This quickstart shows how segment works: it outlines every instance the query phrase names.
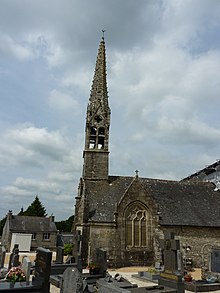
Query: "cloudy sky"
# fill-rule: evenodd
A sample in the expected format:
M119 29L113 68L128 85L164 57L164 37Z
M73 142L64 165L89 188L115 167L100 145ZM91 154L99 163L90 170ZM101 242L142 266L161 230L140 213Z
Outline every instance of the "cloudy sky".
M82 170L82 153L84 146L85 114L93 76L98 46L102 35L101 30L106 29L105 37L107 56L109 103L112 111L110 134L110 175L134 175L137 168L141 177L179 180L216 161L220 156L220 8L220 0L94 0L1 0L0 19L0 170L0 220L11 208L16 215L22 207L26 208L38 194L49 215L54 213L56 220L66 219L73 214L78 183Z

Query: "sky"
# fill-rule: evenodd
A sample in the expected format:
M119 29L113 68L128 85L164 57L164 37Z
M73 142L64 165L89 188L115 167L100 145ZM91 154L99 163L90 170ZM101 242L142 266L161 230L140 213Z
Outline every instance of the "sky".
M110 175L135 176L135 170L139 170L139 177L180 180L214 162L220 158L220 73L220 0L61 0L1 0L0 19L0 197L0 220L11 210L16 215L22 207L26 209L37 195L49 214L53 214L57 221L66 219L73 214L79 179L82 173L86 110L91 88L98 48L102 35L102 30L106 30L105 35L107 62L107 80L111 115L110 138Z

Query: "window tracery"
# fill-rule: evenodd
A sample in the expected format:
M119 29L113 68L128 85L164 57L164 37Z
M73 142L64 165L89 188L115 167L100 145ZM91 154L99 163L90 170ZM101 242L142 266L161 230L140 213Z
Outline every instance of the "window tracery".
M150 223L150 219L149 212L143 205L139 204L134 204L128 208L125 214L126 236L126 246L129 247L148 247L150 244L151 234Z

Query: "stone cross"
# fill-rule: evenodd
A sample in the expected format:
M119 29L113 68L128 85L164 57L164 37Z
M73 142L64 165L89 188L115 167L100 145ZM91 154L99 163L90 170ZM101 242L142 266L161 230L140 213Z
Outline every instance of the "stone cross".
M161 272L158 280L158 284L164 286L170 287L176 289L176 293L184 293L185 291L184 286L183 277L179 271L178 270L179 266L180 267L178 259L178 252L180 249L180 244L179 240L175 240L175 234L172 232L165 232L164 239L165 240L161 240L161 249L163 250L164 260L164 272Z
M19 266L20 265L19 258L19 250L17 247L14 251L14 254L12 258L12 266L15 267Z
M76 250L77 254L81 254L81 244L82 238L81 231L78 230L77 229L75 238L76 242Z
M18 247L20 246L18 244L14 244L14 247L11 254L10 253L9 261L8 270L9 268L10 270L13 265L13 261L15 253L15 250L17 253L17 249L19 253Z
M172 273L178 270L179 264L178 266L177 251L180 250L180 244L179 240L175 240L175 234L172 232L166 232L164 236L165 236L165 239L161 241L161 249L163 250L164 262L164 270L170 273Z
M81 271L82 269L82 265L81 250L81 246L82 238L81 231L77 230L76 233L75 239L76 245L76 261L78 270Z
M56 263L62 264L63 262L64 251L64 247L60 246L57 247L56 256Z

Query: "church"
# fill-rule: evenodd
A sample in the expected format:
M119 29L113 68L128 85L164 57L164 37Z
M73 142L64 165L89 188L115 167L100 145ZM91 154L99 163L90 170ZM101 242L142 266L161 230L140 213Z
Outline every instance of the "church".
M139 177L138 171L130 176L116 176L109 175L109 153L110 119L111 113L108 100L106 69L106 55L104 36L100 42L96 63L94 76L86 113L85 138L85 144L83 154L83 169L79 184L75 207L74 230L81 234L81 257L88 261L93 261L97 247L107 250L107 258L110 266L118 267L136 265L151 265L161 260L160 239L164 238L164 232L174 232L176 236L180 240L182 252L192 259L194 266L201 266L207 263L210 249L215 246L220 246L220 192L212 180L208 180L210 176L218 176L220 162L215 163L214 169L208 168L192 175L180 181L164 180Z

